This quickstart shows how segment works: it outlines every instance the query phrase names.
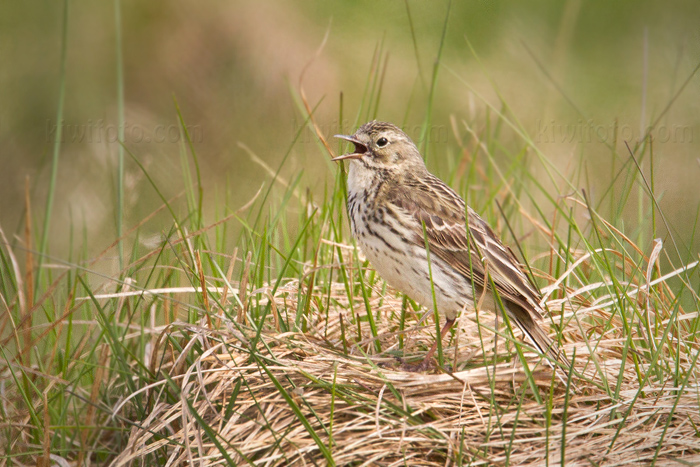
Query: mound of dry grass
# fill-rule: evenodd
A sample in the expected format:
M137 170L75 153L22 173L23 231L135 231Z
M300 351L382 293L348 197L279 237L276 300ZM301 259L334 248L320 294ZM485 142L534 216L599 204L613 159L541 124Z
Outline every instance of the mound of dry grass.
M113 466L136 465L157 458L165 465L253 464L258 465L545 465L593 465L666 464L689 465L700 461L697 366L698 347L691 329L664 336L646 351L625 342L624 320L605 297L593 303L574 303L569 298L582 295L570 290L567 300L550 300L551 309L564 309L564 348L569 356L576 355L571 387L554 377L552 370L523 346L529 369L524 369L506 332L490 332L495 317L482 314L480 327L473 316L463 315L445 349L448 368L424 375L397 370L394 355L420 354L432 340L433 325L407 331L404 351L399 350L395 315L402 302L375 289L370 305L377 320L382 352L377 354L367 326L349 325L347 300L342 284L333 285L333 306L308 325L306 333L280 333L271 317L259 335L244 323L223 322L214 328L173 325L173 329L187 334L180 352L155 348L154 354L165 361L159 382L147 388L152 402L148 417L134 422L126 449L113 461ZM290 283L275 294L273 308L283 317L285 309L295 309L296 283ZM696 313L679 312L677 322L695 318ZM194 347L201 349L196 358L187 362L186 354ZM166 397L164 387L174 389L179 398ZM674 371L658 371L665 365L677 365ZM362 304L354 312L361 318L365 308ZM663 326L664 315L657 312L658 326Z

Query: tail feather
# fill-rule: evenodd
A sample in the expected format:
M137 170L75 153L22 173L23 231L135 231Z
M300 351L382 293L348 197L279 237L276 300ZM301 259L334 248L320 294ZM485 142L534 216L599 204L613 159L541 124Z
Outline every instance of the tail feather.
M562 365L562 369L567 373L571 370L572 366L564 354L554 342L549 337L542 328L533 318L530 312L518 304L510 303L507 306L509 317L523 332L528 339L542 354L551 357L547 361L553 369L557 370L557 366L553 363L557 361Z

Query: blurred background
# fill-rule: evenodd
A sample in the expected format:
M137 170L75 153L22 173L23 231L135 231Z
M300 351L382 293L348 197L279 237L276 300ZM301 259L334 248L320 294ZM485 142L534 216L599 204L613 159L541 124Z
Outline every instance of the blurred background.
M275 171L289 151L281 176L289 179L304 170L302 186L320 194L330 184L336 170L308 128L295 140L306 119L298 97L303 70L303 88L322 132L327 136L340 132L352 133L368 111L360 112L369 86L382 87L375 116L399 124L416 140L430 111L429 166L441 173L458 150L454 140L469 127L480 133L495 116L491 105L519 123L537 148L564 173L577 169L574 186L589 188L593 200L612 183L613 174L629 159L624 140L634 146L654 123L654 183L664 211L682 241L699 245L692 235L700 202L700 76L692 74L700 61L700 2L687 0L670 3L650 1L457 1L355 2L294 0L204 2L124 0L116 3L121 12L125 147L138 158L167 198L183 192L181 153L186 150L178 121L177 102L200 162L209 224L244 205L271 176L265 165ZM34 224L40 226L48 190L54 143L63 124L49 251L60 257L67 256L71 236L89 239L88 251L100 251L116 239L116 173L118 149L118 69L115 3L71 0L68 9L63 123L57 121L61 83L61 51L64 23L64 2L0 1L0 161L0 227L10 236L21 232L25 207L25 186L28 182ZM139 167L126 155L125 227L132 226L162 204ZM524 150L524 139L512 129L504 128L499 137L506 156ZM431 84L438 55L437 82L431 99ZM648 157L641 162L646 174L650 174Z

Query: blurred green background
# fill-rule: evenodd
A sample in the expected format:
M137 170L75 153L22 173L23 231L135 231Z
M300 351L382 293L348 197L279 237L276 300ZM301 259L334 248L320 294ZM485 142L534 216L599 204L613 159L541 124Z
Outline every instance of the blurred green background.
M353 131L376 53L384 70L377 118L404 125L415 140L426 117L432 75L447 17L447 26L432 106L430 165L439 171L457 151L452 121L463 136L466 122L479 133L493 116L486 103L501 109L504 101L541 151L565 172L579 168L584 175L572 183L589 189L594 200L612 183L612 168L629 159L622 140L635 144L648 126L656 122L654 149L655 186L664 212L684 242L699 242L691 238L700 200L700 77L692 75L700 60L700 3L639 1L470 1L449 3L442 1L248 1L202 2L125 0L119 3L122 19L125 122L125 146L141 161L167 197L183 192L180 156L183 146L174 99L179 105L201 164L210 222L246 203L270 176L240 143L276 170L305 119L294 98L305 66L303 87L311 105L318 106L314 117L325 135ZM65 257L72 231L89 238L89 249L103 249L115 239L118 83L114 2L68 1L65 110L51 236L51 253ZM63 2L5 1L0 4L0 158L0 226L11 235L20 231L24 210L24 185L28 176L35 224L40 225L48 189L60 85ZM303 186L321 194L334 170L310 131L304 129L281 173L286 178L305 170ZM125 221L127 229L162 204L140 170L127 155ZM502 132L503 156L524 149L523 140L507 129ZM339 121L340 93L343 97L343 122ZM641 164L649 175L648 157ZM327 42L316 56L326 34Z

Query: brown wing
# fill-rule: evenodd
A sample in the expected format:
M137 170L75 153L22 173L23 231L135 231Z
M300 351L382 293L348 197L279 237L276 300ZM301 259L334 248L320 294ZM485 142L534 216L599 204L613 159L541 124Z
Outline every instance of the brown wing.
M483 287L486 268L501 298L520 305L526 309L536 310L536 316L541 317L543 312L539 305L540 293L523 270L522 266L510 249L503 245L487 223L470 208L466 208L463 199L447 185L436 177L429 174L424 178L411 177L403 180L403 184L386 189L389 201L406 215L415 220L419 227L424 223L426 230L430 252L451 265L475 284ZM411 240L421 245L425 244L423 234L417 235ZM465 211L468 212L468 223L465 219ZM467 225L470 231L467 236Z

